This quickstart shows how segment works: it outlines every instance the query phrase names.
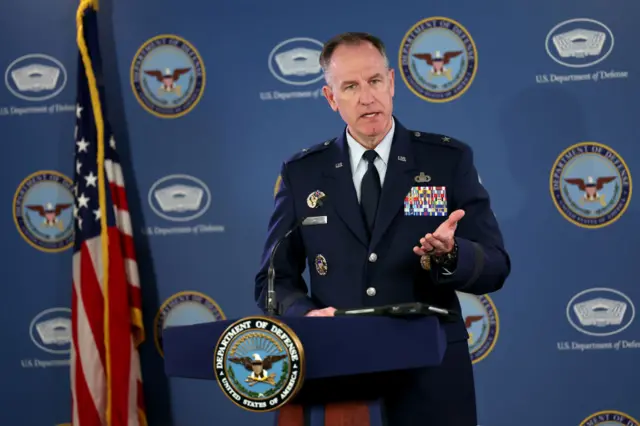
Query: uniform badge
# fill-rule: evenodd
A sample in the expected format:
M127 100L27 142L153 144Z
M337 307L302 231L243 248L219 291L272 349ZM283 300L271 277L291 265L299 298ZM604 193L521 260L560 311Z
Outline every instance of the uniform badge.
M429 255L422 255L420 259L420 263L422 268L427 271L431 269L431 259Z
M323 197L326 195L321 191L317 190L313 192L307 197L307 205L311 208L316 208L318 199Z
M418 183L427 183L431 181L431 177L429 175L425 175L425 173L424 172L420 172L420 174L414 177L415 182Z
M320 254L316 256L315 261L316 270L319 275L323 276L327 274L328 270L328 265L326 259L323 255Z
M404 203L404 216L447 216L448 212L447 207L446 186L418 186L411 188L410 192L405 196Z

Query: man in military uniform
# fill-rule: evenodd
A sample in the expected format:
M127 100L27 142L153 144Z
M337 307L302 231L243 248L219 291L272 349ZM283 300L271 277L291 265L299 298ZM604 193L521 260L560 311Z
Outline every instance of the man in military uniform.
M300 227L281 244L274 259L276 274L275 284L279 313L283 315L332 316L336 308L359 308L417 301L460 312L456 291L480 295L500 290L510 272L510 261L486 189L480 184L470 146L447 136L406 129L393 114L394 72L389 66L383 44L377 37L361 33L347 33L335 37L325 44L320 60L327 81L323 93L332 109L341 115L347 126L338 137L306 149L284 162L281 169L281 185L276 195L261 269L257 275L255 296L259 307L266 311L266 301L269 257L274 244L303 216L327 216L327 224ZM389 425L477 426L473 372L468 349L466 328L461 320L443 324L449 344L442 365L412 374L402 392L385 399L385 410ZM311 294L302 276L306 265L310 268ZM325 203L316 202L325 195Z

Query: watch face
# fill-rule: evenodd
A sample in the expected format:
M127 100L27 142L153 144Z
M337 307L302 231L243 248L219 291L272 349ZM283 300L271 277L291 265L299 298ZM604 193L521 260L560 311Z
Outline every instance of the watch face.
M435 256L433 257L433 261L437 264L441 265L442 264L448 259L447 255L442 255L440 256Z

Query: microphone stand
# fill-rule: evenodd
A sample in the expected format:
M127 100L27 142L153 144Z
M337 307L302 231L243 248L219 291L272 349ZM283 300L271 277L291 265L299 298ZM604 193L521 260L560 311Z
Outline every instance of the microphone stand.
M292 233L306 221L307 217L303 217L297 221L295 225L281 238L276 243L271 251L269 260L268 273L267 307L267 312L269 316L277 316L277 303L275 287L275 272L274 261L277 250L283 241L287 239ZM316 203L317 207L322 207L323 203L322 199L326 197L326 196L317 199Z

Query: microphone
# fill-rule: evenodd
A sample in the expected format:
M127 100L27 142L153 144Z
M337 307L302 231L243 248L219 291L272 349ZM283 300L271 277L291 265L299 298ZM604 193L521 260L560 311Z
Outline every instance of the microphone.
M268 314L272 316L276 316L277 308L275 285L275 274L274 261L275 255L281 243L285 240L295 231L301 226L321 224L326 224L326 216L322 218L314 217L304 217L298 220L290 230L276 242L270 254L268 273L267 309ZM326 195L321 195L316 202L316 207L323 207L324 201L327 198Z

